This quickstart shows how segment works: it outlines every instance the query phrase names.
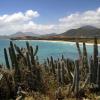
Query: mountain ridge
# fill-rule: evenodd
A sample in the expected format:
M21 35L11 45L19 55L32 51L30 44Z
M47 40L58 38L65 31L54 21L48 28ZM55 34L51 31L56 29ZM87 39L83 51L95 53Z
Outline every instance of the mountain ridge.
M93 26L91 26L87 25L89 26L85 26L75 29L71 29L63 33L59 34L59 36L63 36L76 37L94 37L99 36L100 38L100 29Z
M75 29L71 29L62 33L58 34L55 33L45 34L40 35L42 34L36 34L32 32L20 32L22 31L17 32L14 34L7 36L0 36L1 39L2 37L5 38L15 38L19 39L17 38L21 39L25 39L23 38L27 39L31 39L29 38L34 39L50 39L54 38L52 39L58 38L58 39L62 38L73 37L87 38L96 37L100 37L100 29L96 27L89 25L85 25L87 26L83 26Z

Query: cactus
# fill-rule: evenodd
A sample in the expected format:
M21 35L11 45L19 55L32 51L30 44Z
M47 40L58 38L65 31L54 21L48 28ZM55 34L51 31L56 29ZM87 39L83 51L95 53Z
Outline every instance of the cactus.
M93 68L94 72L94 76L93 74L94 77L93 80L95 84L97 80L96 81L97 77L97 73L98 65L98 49L97 38L94 38L94 70Z
M62 60L61 65L61 80L63 85L65 81L65 75L64 77L65 71L64 66L64 62Z
M4 53L6 64L7 68L10 69L10 64L9 63L8 56L6 48L4 48Z
M22 55L20 56L24 57L23 53L22 53L20 48L15 44L14 45L15 49L19 55Z
M79 54L80 60L82 60L82 55L80 47L78 42L76 42L76 46Z
M33 49L31 45L30 47L30 51L31 61L32 65L35 65L35 57L33 53Z
M12 53L12 57L14 61L14 66L17 70L18 67L18 64L15 52L14 46L12 41L10 41L10 48L12 49L10 49Z
M71 67L72 67L69 59L67 59L67 67L68 75L70 82L72 82L72 78L73 80L71 73Z
M26 52L27 64L28 67L30 71L31 69L31 62L29 56L28 52L27 54Z
M35 57L38 51L38 47L37 45L35 51L33 51L33 47L29 45L29 42L26 42L27 49L30 56L31 57L31 61L32 65L36 66L35 65Z
M29 54L30 52L30 46L28 41L27 40L26 44L28 52Z
M61 67L59 62L58 61L57 68L58 70L57 75L58 85L61 85Z
M75 91L76 97L78 97L79 89L79 61L77 59L75 62L75 70L76 76L75 87Z
M44 64L43 64L46 71L48 71L47 64L46 60L45 62L44 60Z
M10 51L11 49L12 58L14 61L15 74L15 79L14 77L15 81L16 82L20 82L20 75L21 77L20 73L21 75L20 71L19 66L18 64L16 55L13 43L14 42L10 41L10 49L11 47Z
M89 73L85 79L85 81L81 89L84 89L89 82L90 77Z
M55 67L53 57L51 55L51 65L53 74L57 74L55 72Z
M33 56L37 56L36 55L38 51L38 45L36 45L36 48Z
M90 62L89 72L90 76L90 83L94 83L94 78L93 80L94 76L93 77L94 74L94 68L93 70L94 66L94 65L92 56L91 55Z
M87 44L83 43L83 56L86 56L87 58L87 54L86 45Z
M99 90L100 88L100 63L98 64L97 75L97 83Z
M15 67L14 62L13 55L10 47L8 48L9 52L10 59L11 61L12 69L14 69L14 65Z
M76 77L76 71L74 67L74 69L73 80L72 87L70 92L74 91L75 87Z
M28 42L27 44L26 42L27 46L27 52L23 52L15 43L14 45L12 41L10 41L10 47L8 48L9 52L7 53L7 51L4 47L4 52L6 64L7 64L7 68L10 69L9 61L11 61L11 62L13 69L12 73L9 73L10 71L9 72L7 71L8 74L11 74L12 78L11 80L12 80L10 84L10 81L7 82L10 88L9 89L11 89L11 93L12 91L13 93L12 89L13 90L16 91L16 87L22 83L31 90L40 91L38 92L42 91L45 91L43 82L44 82L42 78L42 72L41 68L39 64L38 57L36 57L36 55L38 51L38 46L35 47L37 48L33 51L32 45L31 47ZM25 68L23 67L25 66L21 67L21 66L25 61L26 63L25 67L27 66L28 68L27 69ZM33 65L37 65L33 68L35 69L32 69ZM26 60L26 61L22 59L25 58ZM11 57L8 57L8 53L9 53L9 56ZM7 59L10 58L10 60ZM21 61L22 63L22 64L20 63ZM7 72L5 71L4 71L5 73ZM11 88L13 87L14 89ZM8 90L8 86L7 88ZM54 64L54 61L53 62Z
M49 58L47 58L47 65L49 73L50 71L51 67L50 69L51 65Z
M49 58L47 58L48 65L50 63Z
M89 72L88 59L86 47L85 43L83 43L83 62L82 60L83 64L82 71L84 78L83 79L86 77L88 72Z
M64 60L64 55L62 55L62 60Z
M39 65L39 59L37 55L36 58L36 64Z
M15 44L14 45L15 49L18 54L18 55L22 57L24 61L24 65L28 65L27 64L26 62L27 62L26 58L20 48Z
M88 57L86 47L85 43L83 43L83 58L85 67L88 69Z

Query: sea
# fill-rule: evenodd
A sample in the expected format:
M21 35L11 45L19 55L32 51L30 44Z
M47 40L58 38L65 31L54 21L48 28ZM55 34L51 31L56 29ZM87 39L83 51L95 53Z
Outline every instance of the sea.
M79 58L78 52L76 47L76 43L75 42L59 41L42 40L41 40L13 40L13 44L14 43L20 47L24 47L25 49L26 45L26 41L27 41L31 44L29 45L32 45L34 49L37 44L39 48L37 55L39 59L39 60L41 63L45 61L43 60L46 60L48 56L49 59L51 56L55 59L61 58L63 54L65 58L73 59L74 60ZM4 48L8 48L9 46L9 44L10 40L8 39L0 39L0 64L5 64L4 53ZM87 43L86 46L87 48L88 56L89 58L92 54L93 56L93 44L91 44ZM82 51L82 43L80 43L80 47ZM100 52L100 44L98 47L98 48ZM100 56L100 53L99 54Z

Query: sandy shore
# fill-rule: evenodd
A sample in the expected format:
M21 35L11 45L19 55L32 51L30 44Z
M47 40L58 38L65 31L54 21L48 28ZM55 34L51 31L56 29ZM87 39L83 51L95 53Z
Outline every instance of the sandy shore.
M70 41L60 40L14 40L17 41L35 41L44 42L57 43L68 44L75 45L76 41L72 41L68 40ZM92 39L91 42L89 41L84 42L87 44L85 45L91 45L92 46L94 42ZM83 41L78 41L80 45L82 45L84 41L82 42ZM98 40L98 46L100 46L100 40Z

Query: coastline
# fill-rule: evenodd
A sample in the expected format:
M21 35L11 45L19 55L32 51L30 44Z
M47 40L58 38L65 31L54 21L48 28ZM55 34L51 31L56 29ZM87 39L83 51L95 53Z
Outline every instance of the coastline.
M22 40L14 40L17 41L38 41L42 42L40 41L45 42L58 43L63 43L64 44L68 43L69 44L73 44L73 45L78 41L71 41L59 40L26 40L20 39ZM93 44L93 40L92 42L87 41L86 44L86 45L90 45L93 46L94 42ZM83 42L81 41L79 41L79 43L81 46ZM100 46L100 42L99 41L98 46Z

